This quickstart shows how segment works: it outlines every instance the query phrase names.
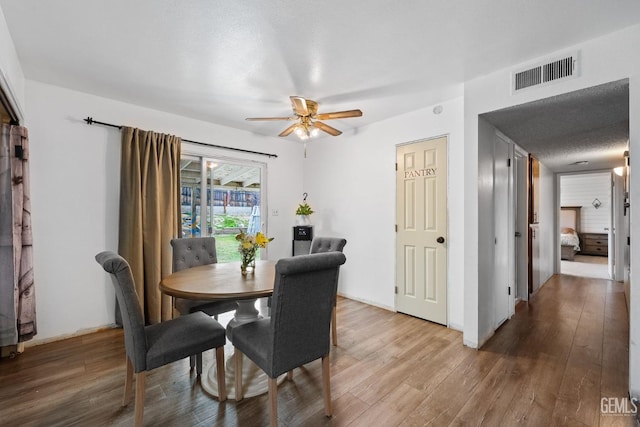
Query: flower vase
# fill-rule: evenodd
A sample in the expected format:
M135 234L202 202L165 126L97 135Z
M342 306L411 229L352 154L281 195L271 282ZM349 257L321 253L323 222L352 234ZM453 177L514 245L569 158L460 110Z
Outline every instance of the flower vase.
M244 277L250 273L254 273L255 271L255 251L251 254L243 254L243 258L241 266L241 273Z

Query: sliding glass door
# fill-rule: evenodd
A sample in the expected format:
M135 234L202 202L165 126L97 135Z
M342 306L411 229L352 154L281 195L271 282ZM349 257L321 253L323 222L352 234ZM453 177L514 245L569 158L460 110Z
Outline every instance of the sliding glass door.
M264 164L253 162L245 162L238 160L221 159L184 155L181 160L181 189L182 237L215 236L216 240L218 262L227 262L240 260L240 256L237 250L238 245L235 236L242 231L253 234L259 231L265 231L262 217L265 168Z

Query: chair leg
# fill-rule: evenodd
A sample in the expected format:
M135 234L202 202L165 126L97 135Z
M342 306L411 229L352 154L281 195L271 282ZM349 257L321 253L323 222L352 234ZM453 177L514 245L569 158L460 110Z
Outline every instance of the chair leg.
M196 359L195 355L191 355L190 358L190 370L193 370L196 365Z
M291 370L287 372L287 380L291 381L292 379L293 381L293 370Z
M136 374L136 384L135 407L134 415L135 421L135 426L140 427L143 425L144 405L145 396L146 378L146 371L143 371Z
M269 378L268 381L269 410L270 414L270 427L277 427L278 423L277 410L277 377L275 378Z
M224 346L216 348L216 368L217 378L218 392L219 402L224 402L227 398L226 386L225 369Z
M189 356L191 357L195 357L196 361L196 372L199 377L202 373L202 353L199 353L194 356Z
M332 330L332 340L333 346L337 346L337 336L336 315L336 306L334 305L332 313L332 320L331 324Z
M132 394L133 372L133 365L131 361L127 355L126 358L126 369L125 386L123 399L122 404L123 407L128 405L130 403Z
M325 413L327 417L332 417L332 406L330 384L330 362L328 354L322 357L322 369L323 383L325 406Z
M235 396L237 402L243 400L242 372L243 356L242 352L235 348L234 351L235 389Z

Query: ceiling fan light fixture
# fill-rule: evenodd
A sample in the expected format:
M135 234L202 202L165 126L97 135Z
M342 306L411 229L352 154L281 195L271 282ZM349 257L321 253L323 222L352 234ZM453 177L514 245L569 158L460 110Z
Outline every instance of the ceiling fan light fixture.
M288 127L277 136L281 137L285 137L294 132L301 140L306 140L312 137L316 137L322 131L333 136L338 136L342 134L341 131L323 122L325 120L340 119L358 117L362 117L362 111L358 109L332 112L319 114L317 112L318 106L317 102L297 96L291 96L290 99L294 116L280 117L245 118L246 120L253 121L297 120L299 122L293 124Z
M295 129L294 132L301 140L305 140L309 139L310 135L308 128L303 124L298 124Z

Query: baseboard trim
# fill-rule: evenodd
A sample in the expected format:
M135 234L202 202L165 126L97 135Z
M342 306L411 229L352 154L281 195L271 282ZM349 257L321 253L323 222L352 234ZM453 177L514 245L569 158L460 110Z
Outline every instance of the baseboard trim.
M369 305L379 308L384 309L388 311L397 312L397 310L393 307L388 306L379 304L371 301L359 298L342 293L339 292L338 295L339 296Z
M34 347L39 345L46 344L67 339L86 335L97 332L104 331L104 330L120 328L120 327L114 324L110 324L91 328L83 329L69 334L65 334L53 337L42 339L35 339L25 342L25 348Z

